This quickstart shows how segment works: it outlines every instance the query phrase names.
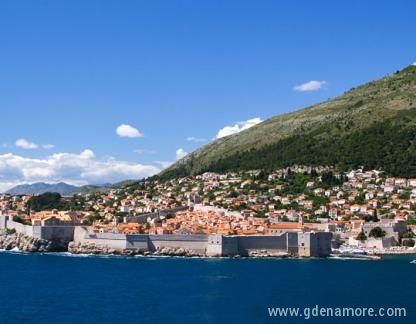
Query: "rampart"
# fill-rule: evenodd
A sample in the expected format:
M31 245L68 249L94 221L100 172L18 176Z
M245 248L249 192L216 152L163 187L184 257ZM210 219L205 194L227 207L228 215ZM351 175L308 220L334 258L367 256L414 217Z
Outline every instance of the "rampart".
M244 235L226 236L214 234L210 235L197 234L191 235L155 235L139 234L135 235L114 233L100 233L90 232L82 226L53 226L25 225L14 221L8 216L0 215L0 229L14 229L18 233L28 236L53 242L58 245L75 253L89 252L94 253L123 253L127 252L131 254L150 253L157 253L171 255L229 256L285 256L298 255L304 257L325 257L331 253L331 242L332 234L328 232L301 232L297 233L289 232L278 235Z
M322 257L328 256L331 251L331 233L318 232L314 233L286 233L279 235L253 235L241 236L205 235L131 235L111 233L92 233L81 227L75 228L74 244L86 246L93 246L106 251L110 249L136 251L153 253L162 251L167 249L168 251L181 250L189 251L192 255L211 256L293 256L298 255L307 257L311 256Z
M32 237L40 240L44 240L49 241L54 244L51 245L51 249L56 250L66 250L68 245L74 238L74 226L63 225L63 226L56 225L50 226L32 225L28 225L17 222L13 220L11 216L0 215L0 229L4 229L15 230L16 233L21 234L28 237Z

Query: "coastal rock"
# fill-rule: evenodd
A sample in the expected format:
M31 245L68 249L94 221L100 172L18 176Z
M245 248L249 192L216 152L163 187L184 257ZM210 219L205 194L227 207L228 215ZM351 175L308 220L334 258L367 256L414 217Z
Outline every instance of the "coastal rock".
M200 256L204 256L204 255L193 250L191 250L181 247L170 247L158 246L155 251L150 251L144 248L138 249L119 249L110 247L100 244L96 244L92 242L70 242L68 246L68 252L75 254L85 254L108 255L114 255L133 256L137 255L152 256L180 256L189 257Z
M108 248L108 247L100 244L90 243L88 242L84 243L80 243L70 242L68 246L68 252L75 254L84 254L107 255L135 255L140 251L128 250L124 250L112 248Z
M178 248L175 252L176 255L179 256L183 256L187 253L186 252L184 248Z
M4 230L0 232L0 249L11 250L16 248L21 251L28 252L52 252L60 250L59 244L54 244L53 242L45 240L27 236L20 233L12 233Z

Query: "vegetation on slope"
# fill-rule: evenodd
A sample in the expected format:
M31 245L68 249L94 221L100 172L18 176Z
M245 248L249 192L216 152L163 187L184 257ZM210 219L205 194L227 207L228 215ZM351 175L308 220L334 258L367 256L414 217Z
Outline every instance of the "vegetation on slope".
M270 169L298 164L317 165L333 165L343 169L361 166L372 168L380 168L392 174L411 177L416 176L416 143L416 66L410 66L394 74L353 89L338 97L305 109L272 118L243 132L216 140L189 155L160 174L163 179L210 171L224 172L229 170Z
M27 203L27 207L32 211L37 211L35 212L46 210L51 210L55 209L60 210L68 210L68 202L64 201L59 193L53 192L47 192L40 195L31 197Z

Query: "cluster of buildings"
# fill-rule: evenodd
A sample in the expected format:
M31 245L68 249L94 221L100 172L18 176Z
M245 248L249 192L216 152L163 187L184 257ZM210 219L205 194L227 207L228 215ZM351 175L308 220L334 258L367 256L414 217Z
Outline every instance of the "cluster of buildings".
M221 235L225 236L242 235L280 235L286 233L331 232L335 241L341 244L382 249L400 245L403 238L412 238L413 225L416 221L416 179L387 177L380 171L353 170L345 174L339 174L326 167L314 168L303 166L295 166L269 173L259 170L221 174L209 172L198 176L175 179L165 182L157 181L139 181L121 188L93 193L77 194L70 198L72 208L71 212L50 211L35 213L27 210L27 202L30 196L13 196L6 194L0 195L0 209L8 215L20 218L25 224L69 224L86 226L91 233L113 233L129 235ZM370 231L375 227L382 228L383 238L371 238ZM361 232L367 239L358 239Z

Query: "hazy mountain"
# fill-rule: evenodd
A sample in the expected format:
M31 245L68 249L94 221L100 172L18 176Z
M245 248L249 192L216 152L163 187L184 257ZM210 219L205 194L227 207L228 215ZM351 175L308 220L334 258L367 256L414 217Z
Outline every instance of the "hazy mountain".
M125 180L114 184L108 183L100 185L93 185L75 186L67 184L63 182L58 183L54 184L50 184L41 182L29 184L18 185L6 191L13 195L33 194L38 195L47 192L55 192L59 193L63 196L69 196L76 193L90 193L109 190L112 188L118 188L135 182L138 180Z
M290 113L273 117L245 131L213 141L183 158L161 173L162 179L210 171L224 172L229 170L270 169L298 164L317 165L331 165L346 169L361 165L371 168L381 168L392 174L412 177L416 177L416 66L412 65L385 77L351 89L342 95L313 106Z
M63 196L69 195L80 188L76 186L70 185L63 182L58 183L54 184L51 184L40 182L37 183L18 185L6 191L12 195L33 194L38 195L47 192L55 192L59 193Z

